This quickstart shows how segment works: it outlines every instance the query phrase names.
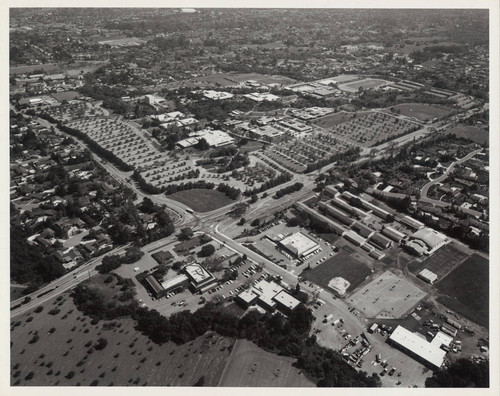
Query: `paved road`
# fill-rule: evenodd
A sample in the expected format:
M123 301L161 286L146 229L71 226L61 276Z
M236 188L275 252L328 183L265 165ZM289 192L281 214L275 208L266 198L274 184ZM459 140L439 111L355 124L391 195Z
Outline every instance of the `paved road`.
M478 149L468 154L464 157L450 164L443 174L437 178L424 185L420 191L421 201L435 204L437 206L450 206L451 204L446 202L438 201L433 199L427 198L428 191L432 186L445 180L455 167L455 166L465 162L470 159L475 155L481 152L483 149Z
M11 302L11 307L15 306L23 301L26 297L30 297L31 301L11 311L11 317L14 317L27 311L37 306L70 289L83 281L96 274L95 267L101 263L103 256L93 259L76 269L53 281L32 293ZM126 245L114 249L106 254L119 254L124 252L130 245ZM40 297L36 297L43 293L47 293Z

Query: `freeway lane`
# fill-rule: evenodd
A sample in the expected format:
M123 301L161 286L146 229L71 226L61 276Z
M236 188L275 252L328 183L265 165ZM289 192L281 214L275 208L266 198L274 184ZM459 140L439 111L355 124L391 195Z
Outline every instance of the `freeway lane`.
M93 259L74 270L57 279L28 295L11 302L11 307L12 307L22 302L26 297L30 297L31 301L11 311L11 317L14 317L33 308L70 289L97 272L95 272L95 267L101 263L103 256ZM114 249L106 254L119 254L125 251L130 245L125 245ZM47 293L38 298L37 296L44 293Z

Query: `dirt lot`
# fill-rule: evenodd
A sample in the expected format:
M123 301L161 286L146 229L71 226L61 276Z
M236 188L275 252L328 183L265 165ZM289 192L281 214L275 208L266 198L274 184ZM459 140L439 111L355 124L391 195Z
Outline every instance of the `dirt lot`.
M447 132L456 136L472 140L474 142L482 144L484 143L489 144L489 130L472 126L461 125L453 128L447 131Z
M340 253L329 259L312 270L305 271L301 274L304 278L325 288L328 288L328 282L335 277L342 277L351 283L347 291L349 292L353 290L371 274L370 269L364 264L353 258L343 250Z
M315 384L309 380L296 368L291 365L295 359L270 353L260 348L250 341L244 340L238 340L235 344L233 350L227 362L225 369L218 386L245 387L315 387Z
M447 295L438 297L438 301L460 314L485 327L488 327L489 319L489 261L476 254L468 259L453 271L444 279L436 284L436 288L442 293Z
M438 275L438 279L442 279L448 275L453 269L468 256L454 247L452 243L440 249L430 257L421 262L414 260L409 266L409 268L415 275L425 268L433 272Z
M97 324L91 325L91 319L82 315L76 308L68 295L64 293L62 301L53 300L45 304L43 311L39 313L29 312L13 319L20 324L11 331L11 385L45 386L64 385L86 385L95 384L102 386L157 385L192 386L204 376L204 386L214 386L218 383L226 362L229 357L234 341L214 334L207 334L189 343L179 346L172 343L157 345L141 334L135 331L133 321L129 319L122 319L114 321L101 321ZM103 350L96 350L94 346L99 338L107 339L107 344ZM56 316L47 313L56 306L60 311ZM38 332L39 340L31 344L35 332ZM51 328L56 330L49 335Z
M214 210L230 204L234 202L223 193L217 190L205 189L194 189L190 190L180 191L170 195L169 198L176 200L188 206L196 212L206 212Z
M408 281L398 276L391 272L386 271L368 284L349 297L349 303L355 307L368 318L378 317L383 318L398 318L403 316L427 294Z
M440 118L447 115L451 112L446 109L431 105L419 103L409 103L405 104L401 104L394 106L394 110L397 111L399 110L401 115L410 117L414 117L422 121L430 121L435 118Z

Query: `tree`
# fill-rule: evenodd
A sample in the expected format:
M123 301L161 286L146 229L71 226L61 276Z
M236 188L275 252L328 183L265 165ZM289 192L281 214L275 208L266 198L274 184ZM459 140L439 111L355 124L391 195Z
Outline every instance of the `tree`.
M216 250L214 246L210 244L206 245L204 245L200 251L199 254L200 257L208 257L215 253L215 249Z
M179 240L188 240L192 238L193 236L193 232L191 228L190 227L186 227L181 229L179 234L178 237Z

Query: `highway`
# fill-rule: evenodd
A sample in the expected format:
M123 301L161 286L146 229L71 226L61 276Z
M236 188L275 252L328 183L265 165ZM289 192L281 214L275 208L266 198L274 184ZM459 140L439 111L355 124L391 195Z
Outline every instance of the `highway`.
M62 293L74 287L81 282L96 274L95 267L101 263L104 256L100 256L89 261L81 266L59 278L53 281L32 293L11 302L10 304L11 308L21 303L27 296L32 300L11 311L11 317L14 317L32 309L44 303ZM108 252L107 255L114 255L124 253L125 251L130 245L130 244L118 247Z

